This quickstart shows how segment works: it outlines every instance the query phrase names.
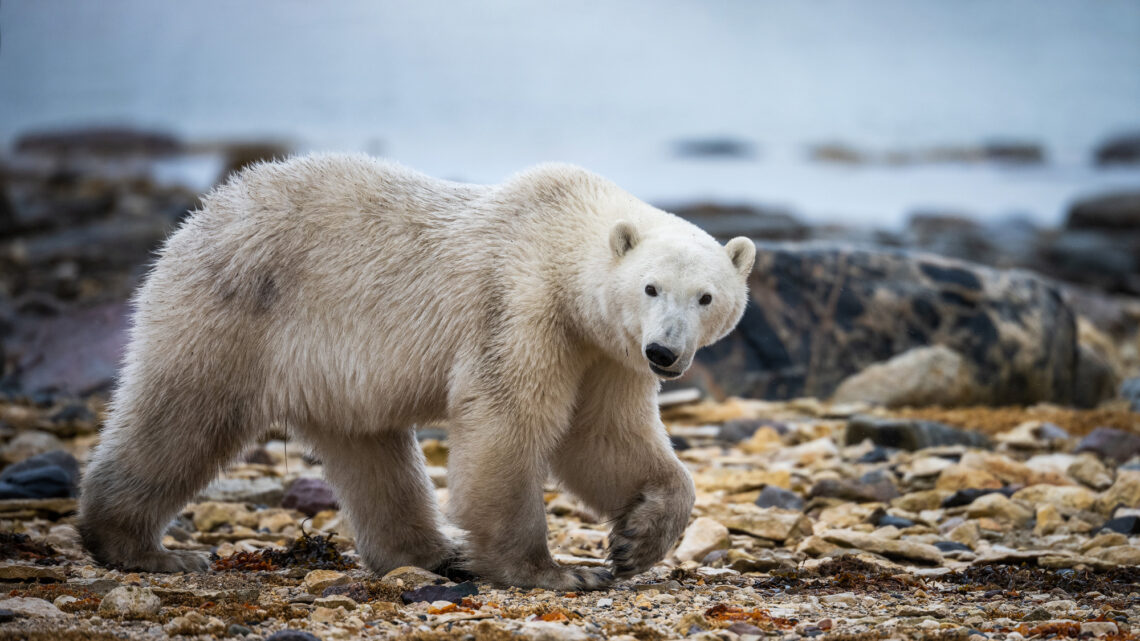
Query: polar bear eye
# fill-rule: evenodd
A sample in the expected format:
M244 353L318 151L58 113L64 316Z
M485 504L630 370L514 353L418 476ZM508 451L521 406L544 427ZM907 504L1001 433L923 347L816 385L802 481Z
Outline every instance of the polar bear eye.
M656 288L652 285L647 285L645 288L645 293L650 296L653 297L657 296L658 293Z
M710 304L712 300L711 294L707 294L702 295L699 300L699 305L706 306Z

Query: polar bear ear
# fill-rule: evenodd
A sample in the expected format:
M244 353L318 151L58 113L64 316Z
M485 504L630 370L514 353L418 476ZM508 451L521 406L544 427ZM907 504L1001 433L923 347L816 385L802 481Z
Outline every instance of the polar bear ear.
M615 257L620 258L622 257L636 246L640 239L639 235L635 227L630 223L623 220L618 220L611 230L609 240L610 245Z
M732 239L726 244L725 249L732 263L740 275L747 278L752 269L754 263L756 252L755 242L746 237L740 236Z

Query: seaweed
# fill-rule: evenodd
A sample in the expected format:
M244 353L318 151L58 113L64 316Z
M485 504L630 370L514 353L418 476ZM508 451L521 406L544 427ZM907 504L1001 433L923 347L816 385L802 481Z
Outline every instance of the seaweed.
M1030 590L1039 591L1059 589L1069 594L1086 594L1092 592L1099 592L1106 595L1127 594L1137 590L1140 585L1140 568L1127 566L1115 567L1103 570L1045 569L1032 566L1000 565L971 566L945 575L938 580L963 587L966 591L994 591L1008 593Z
M58 563L53 557L57 556L58 552L49 544L32 541L28 535L8 532L0 532L0 559L17 559L34 561L40 565Z
M332 532L329 537L318 534L310 534L302 529L302 534L283 550L263 550L256 552L242 552L223 558L213 555L213 569L221 571L269 571L289 567L330 570L346 570L355 568L356 564L344 558L331 540Z

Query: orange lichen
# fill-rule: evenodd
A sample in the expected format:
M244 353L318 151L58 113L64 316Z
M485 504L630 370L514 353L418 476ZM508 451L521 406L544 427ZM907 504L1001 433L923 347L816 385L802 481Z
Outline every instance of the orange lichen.
M739 607L718 604L705 611L704 616L708 619L715 621L745 621L757 625L766 625L780 628L793 627L797 624L799 620L773 617L765 610L759 609L746 610Z

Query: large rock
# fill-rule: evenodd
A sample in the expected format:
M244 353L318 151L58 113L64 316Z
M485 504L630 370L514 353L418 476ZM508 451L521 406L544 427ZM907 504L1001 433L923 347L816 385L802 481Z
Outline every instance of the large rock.
M873 365L845 379L839 386L833 398L835 402L842 403L863 401L891 407L940 405L945 406L966 405L985 395L986 391L977 384L977 377L960 354L942 345L913 348L882 363Z
M1116 231L1130 233L1140 232L1140 191L1127 191L1092 197L1076 202L1070 210L1064 227L1071 230L1088 229L1103 231Z
M959 352L977 376L978 402L993 404L1025 404L1044 400L1065 403L1072 397L1077 353L1074 315L1053 286L1026 272L996 270L925 254L861 249L832 244L760 243L750 283L751 300L741 323L726 339L700 352L688 380L719 396L733 395L772 399L831 396L845 378L913 348L939 344Z

